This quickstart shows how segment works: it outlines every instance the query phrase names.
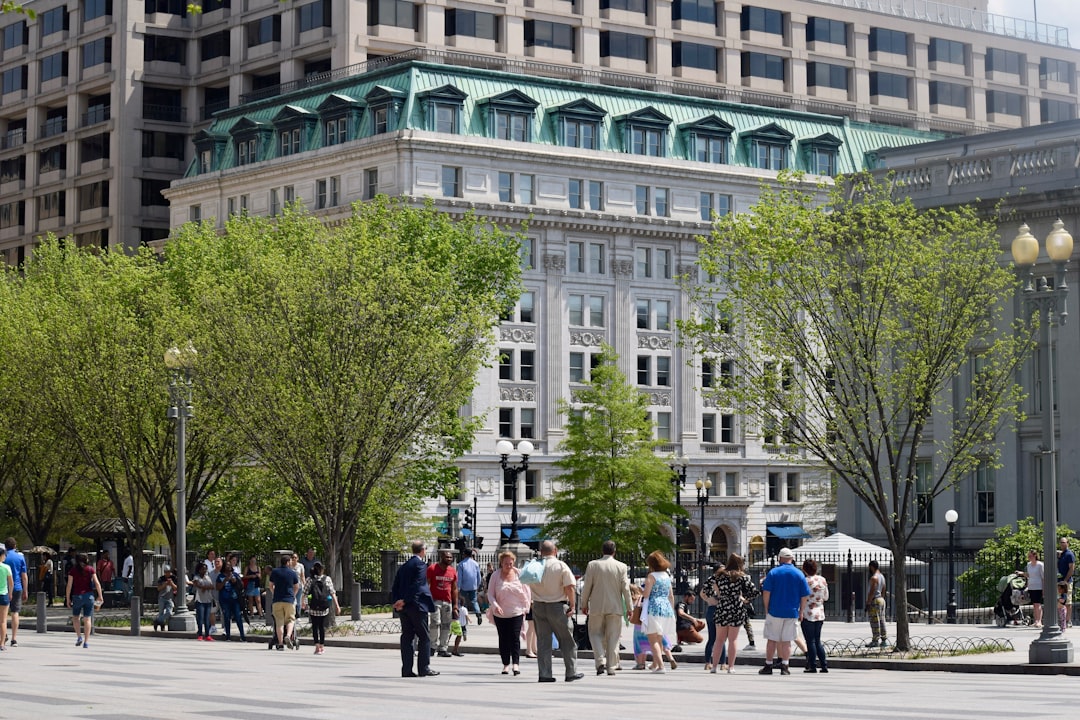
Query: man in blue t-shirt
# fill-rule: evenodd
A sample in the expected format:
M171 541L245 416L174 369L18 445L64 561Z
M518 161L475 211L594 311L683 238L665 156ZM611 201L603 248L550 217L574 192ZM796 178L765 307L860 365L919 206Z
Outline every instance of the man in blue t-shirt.
M1069 542L1068 538L1063 537L1059 539L1058 576L1059 581L1063 581L1067 584L1066 605L1066 625L1060 629L1064 630L1072 624L1072 613L1073 579L1076 561L1075 554L1069 548Z
M17 634L22 603L27 599L28 592L27 569L25 557L17 551L17 545L14 537L7 537L4 542L6 550L6 557L3 562L10 567L13 579L14 589L10 594L9 611L11 622L11 640L9 644L13 647L17 647Z
M275 622L275 631L276 647L279 651L284 650L283 638L292 638L292 627L295 620L295 600L299 592L299 575L289 567L292 556L286 555L282 557L280 566L272 571L269 577L269 586L272 593L272 609Z
M459 591L459 600L462 606L466 608L466 612L471 612L475 613L478 625L482 623L482 616L477 599L478 591L481 585L481 571L479 565L473 558L473 549L465 548L462 552L462 559L458 564L457 568Z
M767 641L765 664L758 674L769 675L773 672L774 656L778 651L780 674L790 675L789 664L791 645L796 636L796 625L804 615L810 591L805 575L792 564L794 555L790 549L782 548L778 554L780 564L769 572L762 585L762 595L766 616L764 632Z
M230 554L226 559L219 574L215 577L215 588L218 592L218 603L222 616L225 641L231 641L231 621L235 620L237 625L241 642L246 642L243 620L240 603L243 585L242 578L235 568L235 564L240 560L236 554Z

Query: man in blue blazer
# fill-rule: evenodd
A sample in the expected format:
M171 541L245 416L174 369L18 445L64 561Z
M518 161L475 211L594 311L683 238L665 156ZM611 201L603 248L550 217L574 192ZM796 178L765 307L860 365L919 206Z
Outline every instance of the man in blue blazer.
M400 642L402 665L402 677L435 676L440 674L429 667L431 657L428 613L433 612L435 607L427 580L426 548L424 542L418 540L412 542L411 548L413 556L400 567L395 577L392 590L393 607L399 614L402 631ZM417 672L413 672L413 639L417 639Z

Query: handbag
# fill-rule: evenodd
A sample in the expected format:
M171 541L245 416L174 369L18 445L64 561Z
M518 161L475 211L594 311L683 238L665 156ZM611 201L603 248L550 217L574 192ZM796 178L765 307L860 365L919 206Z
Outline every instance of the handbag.
M520 572L520 582L527 585L539 584L541 582L545 568L544 563L540 560L535 558L526 563Z
M639 602L634 608L630 618L630 624L635 625L640 625L642 621L642 606Z

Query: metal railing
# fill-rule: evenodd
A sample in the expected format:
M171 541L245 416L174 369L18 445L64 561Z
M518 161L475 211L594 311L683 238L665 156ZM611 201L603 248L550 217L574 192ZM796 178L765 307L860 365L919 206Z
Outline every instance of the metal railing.
M110 107L98 105L91 108L86 112L82 114L80 122L80 127L85 127L107 121L111 116Z

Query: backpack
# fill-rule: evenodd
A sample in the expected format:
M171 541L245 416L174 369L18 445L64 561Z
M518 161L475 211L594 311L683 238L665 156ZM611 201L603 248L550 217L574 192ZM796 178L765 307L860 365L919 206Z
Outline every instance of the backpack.
M325 582L325 575L312 579L308 604L309 610L317 611L321 611L329 609L329 592Z
M527 585L539 584L543 577L546 568L544 562L535 558L531 560L521 569L519 578L521 583Z

